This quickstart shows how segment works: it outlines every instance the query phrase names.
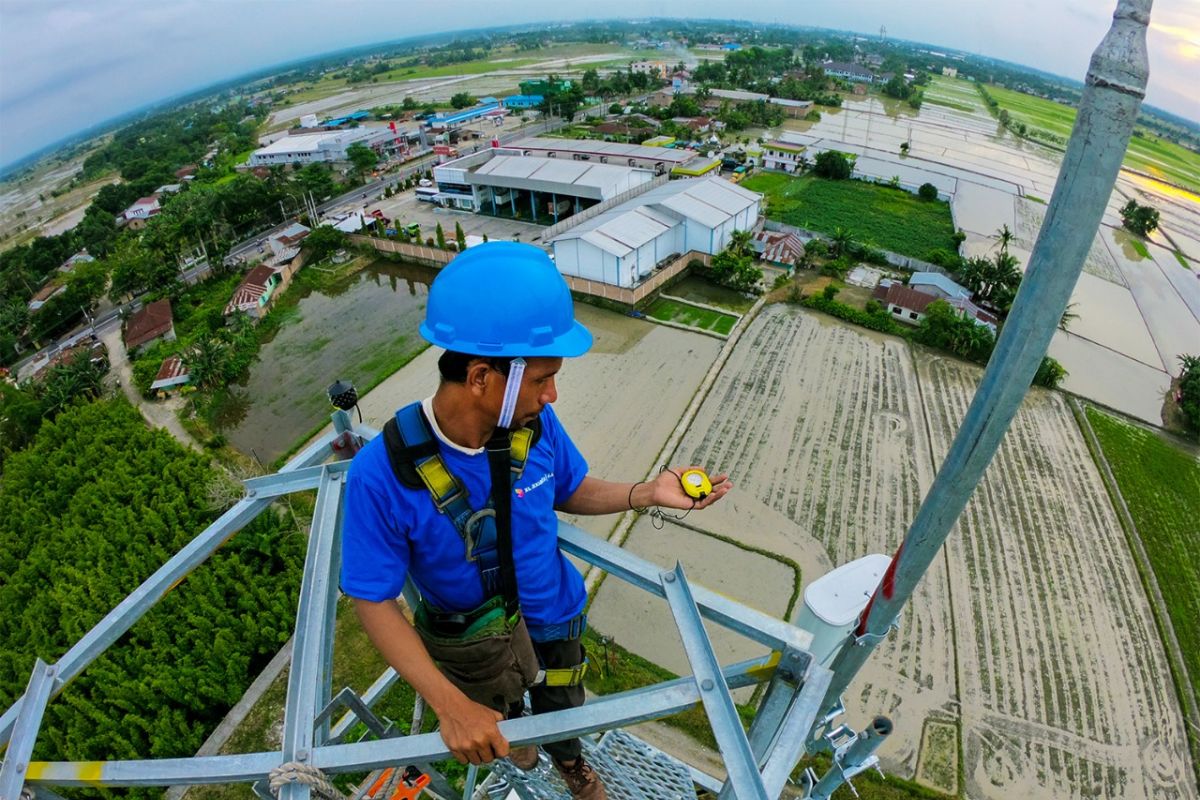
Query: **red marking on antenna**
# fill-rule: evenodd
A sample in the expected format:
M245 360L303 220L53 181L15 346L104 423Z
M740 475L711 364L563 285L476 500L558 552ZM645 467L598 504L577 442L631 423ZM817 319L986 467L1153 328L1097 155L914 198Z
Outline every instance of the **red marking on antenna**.
M867 624L874 601L881 592L885 599L891 599L894 593L895 583L895 575L903 548L903 541L897 550L882 579L877 592L873 594L861 615L854 634L859 637L866 635L867 631Z

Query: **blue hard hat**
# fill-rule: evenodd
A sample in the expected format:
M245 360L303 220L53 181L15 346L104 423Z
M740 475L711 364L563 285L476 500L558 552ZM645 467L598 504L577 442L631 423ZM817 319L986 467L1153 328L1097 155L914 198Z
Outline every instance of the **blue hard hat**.
M424 339L439 347L472 355L508 357L571 357L581 355L592 345L592 334L574 319L573 304L569 288L547 253L531 245L513 242L490 242L471 247L443 268L430 287L425 318L419 329Z

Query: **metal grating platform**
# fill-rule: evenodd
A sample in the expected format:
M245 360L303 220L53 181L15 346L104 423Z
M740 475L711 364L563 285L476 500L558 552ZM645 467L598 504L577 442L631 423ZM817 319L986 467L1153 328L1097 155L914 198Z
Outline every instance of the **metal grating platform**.
M584 738L583 743L585 757L605 783L608 796L611 800L695 800L697 793L688 766L623 730L618 729L607 732L598 744ZM527 773L505 761L497 762L494 772L501 782L489 787L489 794L496 798L506 796L511 789L523 800L570 800L570 794L546 754L542 752L538 768Z

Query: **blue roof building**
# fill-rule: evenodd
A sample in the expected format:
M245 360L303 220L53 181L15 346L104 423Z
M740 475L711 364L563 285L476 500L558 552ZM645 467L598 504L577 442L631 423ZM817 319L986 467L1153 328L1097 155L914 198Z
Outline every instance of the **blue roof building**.
M521 109L534 108L540 105L544 100L544 96L539 94L533 94L529 95L523 94L519 94L506 97L502 100L504 107L512 109Z
M437 114L424 120L426 127L435 128L448 128L457 127L471 122L484 116L504 115L505 111L498 101L490 103L483 104L467 109L447 114Z

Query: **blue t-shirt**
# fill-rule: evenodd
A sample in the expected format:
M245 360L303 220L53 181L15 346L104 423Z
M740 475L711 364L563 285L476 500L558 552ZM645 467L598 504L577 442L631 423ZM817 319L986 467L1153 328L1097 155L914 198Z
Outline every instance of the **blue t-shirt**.
M478 566L466 560L464 541L448 517L438 512L427 490L403 487L392 472L382 433L366 445L355 457L349 471L344 510L341 580L342 592L352 597L378 602L398 597L409 576L428 602L445 611L466 612L485 601ZM558 548L555 506L569 499L587 474L587 463L562 427L549 405L541 413L542 434L531 449L522 475L512 488L512 540L520 603L524 615L533 625L549 625L568 621L582 611L586 596L581 575ZM472 509L483 509L490 495L491 483L487 453L467 454L438 441L445 466L465 484Z

